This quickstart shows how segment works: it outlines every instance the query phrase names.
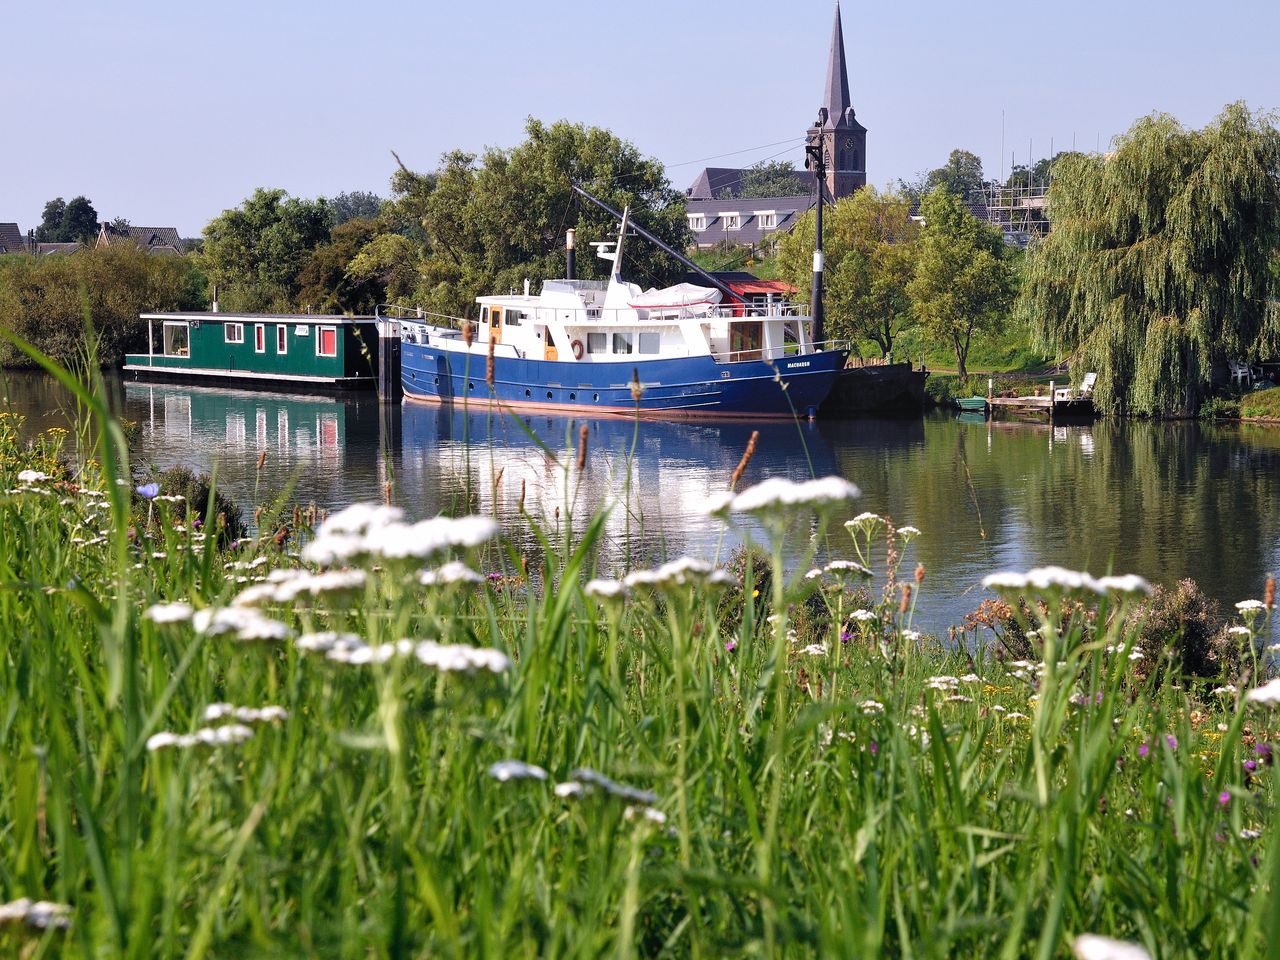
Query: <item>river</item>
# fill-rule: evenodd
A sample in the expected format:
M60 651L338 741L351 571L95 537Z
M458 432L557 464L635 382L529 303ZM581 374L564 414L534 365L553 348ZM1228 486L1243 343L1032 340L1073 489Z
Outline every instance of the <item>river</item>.
M720 555L734 542L702 510L709 494L724 489L753 428L762 436L742 485L773 476L845 475L863 492L837 519L870 510L924 531L906 553L909 571L920 561L927 570L916 622L934 632L960 621L984 596L979 582L988 572L1050 564L1101 572L1137 573L1162 584L1191 576L1228 611L1236 600L1261 596L1267 572L1280 570L1280 427L1105 421L1079 426L969 422L942 411L913 419L863 419L812 424L663 423L537 415L523 419L417 404L384 407L371 395L339 399L112 382L107 383L111 407L138 426L135 460L161 468L180 463L217 472L219 483L251 516L254 505L288 493L288 500L333 508L361 499L379 499L390 482L393 500L414 517L468 510L494 514L511 529L521 503L553 527L569 522L580 528L595 505L612 501L602 562L608 567L635 558ZM61 387L43 375L7 372L0 381L8 408L27 417L28 431L67 423L69 405ZM579 423L589 427L589 457L580 475L573 463ZM831 552L845 551L843 532L828 538Z

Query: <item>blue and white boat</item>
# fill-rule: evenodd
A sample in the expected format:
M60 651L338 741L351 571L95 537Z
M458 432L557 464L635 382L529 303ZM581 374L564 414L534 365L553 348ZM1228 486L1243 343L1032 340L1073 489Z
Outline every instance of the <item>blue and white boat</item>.
M479 319L466 337L462 322L451 318L400 318L401 380L407 401L487 403L510 407L631 414L654 417L813 417L848 358L845 345L812 342L812 320L794 305L771 297L750 303L730 298L728 289L684 283L646 291L621 277L622 250L629 231L626 211L617 240L598 245L598 255L612 263L610 280L546 279L538 295L531 295L527 280L523 294L478 297Z

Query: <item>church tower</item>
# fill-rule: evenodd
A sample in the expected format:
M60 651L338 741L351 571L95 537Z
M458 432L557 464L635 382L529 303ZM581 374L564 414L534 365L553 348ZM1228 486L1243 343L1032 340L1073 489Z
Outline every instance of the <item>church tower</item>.
M820 126L813 127L808 131L810 138L820 135L824 147L828 198L832 201L848 196L866 183L866 129L857 120L850 96L839 4L837 0L823 103L820 113Z

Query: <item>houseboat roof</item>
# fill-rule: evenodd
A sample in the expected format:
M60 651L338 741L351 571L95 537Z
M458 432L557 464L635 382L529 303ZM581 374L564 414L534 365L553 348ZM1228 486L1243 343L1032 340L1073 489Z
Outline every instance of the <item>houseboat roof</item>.
M269 320L282 321L298 324L311 324L320 323L325 325L359 323L372 323L377 319L370 315L277 314L273 313L235 313L224 311L187 311L185 312L168 312L140 313L140 319L164 320L195 320L215 322L233 321L232 322Z

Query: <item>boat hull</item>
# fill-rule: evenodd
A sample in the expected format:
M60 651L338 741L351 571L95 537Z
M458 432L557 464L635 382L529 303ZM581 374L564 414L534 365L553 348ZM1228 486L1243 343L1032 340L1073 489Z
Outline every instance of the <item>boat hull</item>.
M767 360L720 363L710 356L607 363L544 361L495 356L492 391L486 381L486 356L405 342L401 354L401 378L407 401L483 403L564 411L590 411L666 418L811 416L827 396L848 355L844 350L834 350ZM632 393L632 382L637 375L643 388L638 399Z

